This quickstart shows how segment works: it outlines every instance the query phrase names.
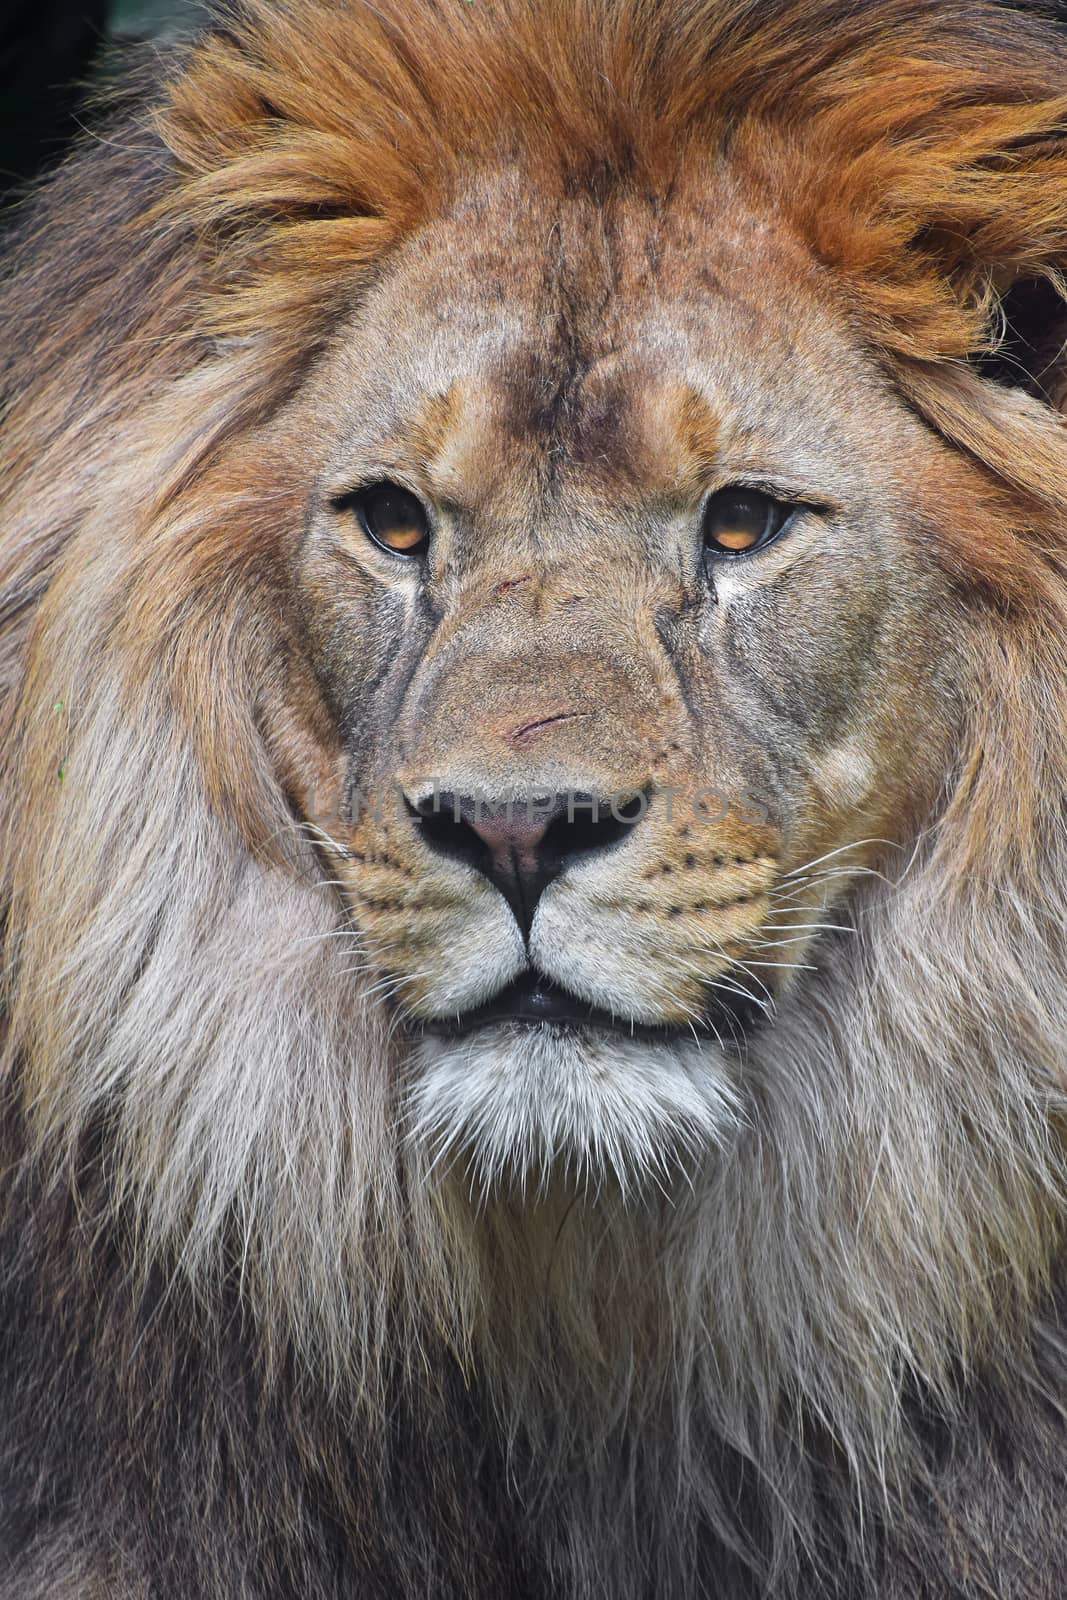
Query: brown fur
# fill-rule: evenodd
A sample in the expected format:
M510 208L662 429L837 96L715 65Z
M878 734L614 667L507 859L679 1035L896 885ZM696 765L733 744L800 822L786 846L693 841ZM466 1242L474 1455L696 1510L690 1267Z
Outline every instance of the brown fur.
M1067 735L1063 270L1067 256L1067 43L1040 13L985 4L593 0L251 0L151 71L29 208L6 256L0 497L0 881L5 915L0 1150L0 1598L111 1600L390 1596L1051 1597L1062 1590L1064 1069L1067 1064ZM649 812L616 848L559 874L523 940L497 889L429 846L410 813L432 779L454 794L641 793ZM491 998L528 959L587 1002L661 1034L485 1030L450 1044L434 1026ZM753 561L705 569L698 542L704 494L751 480L806 508L788 534ZM436 510L426 574L374 550L350 512L351 491L370 478L398 478ZM712 996L769 1012L749 1035L694 1033ZM730 802L716 820L687 803L714 788Z

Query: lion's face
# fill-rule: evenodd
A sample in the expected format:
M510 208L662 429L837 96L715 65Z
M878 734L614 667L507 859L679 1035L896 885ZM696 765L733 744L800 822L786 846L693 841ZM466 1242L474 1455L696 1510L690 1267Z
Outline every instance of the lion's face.
M326 840L378 991L420 1040L412 1073L419 1118L447 1141L472 1132L499 1148L654 1149L672 1125L716 1137L735 1099L733 1048L749 1028L770 1026L857 875L910 827L945 767L954 667L942 622L953 602L938 560L938 520L949 522L961 469L907 411L857 344L799 244L721 194L657 209L637 198L601 212L587 200L550 207L514 184L487 190L399 251L285 426L315 480L296 569L309 645L337 735L302 799L308 820Z

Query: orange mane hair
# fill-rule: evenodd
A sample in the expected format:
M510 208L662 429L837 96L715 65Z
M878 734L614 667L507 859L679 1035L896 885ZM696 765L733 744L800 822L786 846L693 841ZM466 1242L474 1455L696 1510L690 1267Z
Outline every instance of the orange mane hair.
M212 308L211 325L226 333L290 327L297 311L313 336L361 269L434 212L477 170L514 162L549 190L630 186L667 196L678 172L723 160L795 228L845 287L870 338L900 362L940 363L994 347L1000 337L999 298L1015 274L1042 275L1056 283L1067 223L1064 62L1046 23L992 4L841 6L838 0L708 0L686 7L566 0L548 7L521 0L427 0L414 26L408 0L366 6L310 0L248 0L229 27L196 47L158 115L180 173L160 210L212 242L224 291Z

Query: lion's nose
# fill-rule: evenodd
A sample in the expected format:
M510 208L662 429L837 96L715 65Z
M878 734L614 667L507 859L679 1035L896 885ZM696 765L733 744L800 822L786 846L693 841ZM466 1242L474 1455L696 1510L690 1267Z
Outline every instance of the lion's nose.
M573 793L518 799L494 800L439 792L408 806L426 844L440 853L474 866L493 882L508 901L525 938L529 933L537 903L547 886L571 864L616 846L646 812L647 797L599 799L589 794Z

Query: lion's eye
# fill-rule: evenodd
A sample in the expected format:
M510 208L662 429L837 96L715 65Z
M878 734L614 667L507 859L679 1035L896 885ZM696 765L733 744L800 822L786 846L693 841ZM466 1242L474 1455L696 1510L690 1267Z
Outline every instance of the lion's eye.
M392 483L379 483L359 491L352 497L351 504L364 531L372 541L388 552L407 557L422 555L429 543L430 533L427 513L418 498L406 489Z
M770 543L786 524L795 508L756 490L739 487L723 489L711 497L706 506L704 517L705 550L712 556L730 557L755 551Z

